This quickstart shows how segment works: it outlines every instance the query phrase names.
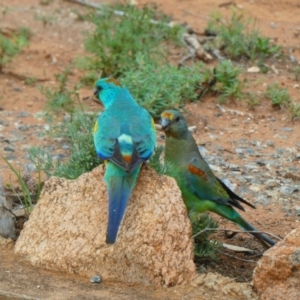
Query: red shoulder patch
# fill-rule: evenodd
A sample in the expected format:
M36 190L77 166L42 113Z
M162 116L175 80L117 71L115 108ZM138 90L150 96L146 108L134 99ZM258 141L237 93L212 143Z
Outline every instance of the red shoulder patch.
M207 177L205 173L205 172L193 165L189 164L188 167L188 169L190 172L191 173L200 177L201 177L206 181L207 181Z
M113 78L109 78L105 81L108 82L110 82L118 86L122 87L122 85L117 79Z

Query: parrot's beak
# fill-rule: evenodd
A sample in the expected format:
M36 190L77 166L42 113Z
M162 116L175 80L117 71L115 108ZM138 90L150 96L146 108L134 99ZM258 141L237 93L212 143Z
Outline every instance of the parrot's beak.
M97 87L95 87L93 91L93 93L97 100L96 102L103 106L103 104L99 95L99 93L101 90L101 88Z
M167 130L169 125L170 125L170 120L166 118L161 118L161 125L163 130L166 131Z

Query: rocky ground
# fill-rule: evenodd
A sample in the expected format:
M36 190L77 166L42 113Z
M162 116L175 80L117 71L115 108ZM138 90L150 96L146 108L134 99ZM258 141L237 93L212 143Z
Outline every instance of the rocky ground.
M263 99L255 109L251 109L243 102L231 102L221 105L217 104L215 97L207 96L200 102L187 105L186 114L189 125L196 126L195 137L203 154L217 175L236 191L240 195L257 206L256 210L249 209L242 215L260 230L270 232L281 238L299 225L300 215L300 120L292 122L286 110L275 110L267 99ZM29 161L27 150L33 146L46 147L51 157L63 159L69 155L69 146L64 140L51 138L45 133L49 128L42 115L46 100L37 87L41 85L52 87L55 82L54 74L62 72L76 56L84 54L84 31L93 30L88 22L79 22L75 10L84 11L86 8L68 1L50 1L50 5L42 5L46 1L30 0L3 0L0 5L1 17L1 29L15 30L18 26L27 26L33 31L33 36L28 47L8 64L0 76L0 154L7 158L12 164L21 170L25 169L35 175L34 165ZM294 100L299 103L299 83L291 72L292 67L300 63L299 35L300 31L299 16L300 8L297 0L279 1L253 1L239 0L229 4L219 0L207 1L155 0L159 8L172 15L175 21L187 23L199 32L203 32L209 16L213 9L219 9L225 14L230 15L230 7L234 6L256 20L256 24L264 35L269 37L282 47L286 57L270 62L270 67L274 66L273 70L265 74L245 72L243 76L247 79L247 89L264 93L267 84L276 82L287 88ZM247 261L221 255L219 262L207 262L199 264L199 272L217 271L224 275L243 281L250 282L255 265L252 261L260 257L224 251L228 254ZM251 248L261 253L261 246L248 236L242 234L236 236L234 240L226 242ZM0 169L4 184L16 181L3 160L0 160ZM91 99L92 91L86 88L80 90L80 99ZM229 222L218 218L221 228L237 229ZM32 85L25 84L24 76L37 78L37 82ZM71 77L72 83L77 83L81 71L75 70ZM138 295L135 288L125 287L127 295ZM92 101L88 100L91 110L100 109ZM34 271L25 265L22 269L25 277L27 268L29 273ZM0 276L5 275L9 269L0 269ZM221 232L214 237L225 240ZM149 1L141 0L136 3L141 5ZM168 299L167 294L161 293L162 299ZM10 256L11 250L2 257ZM245 70L252 64L242 66ZM48 22L41 22L46 18Z

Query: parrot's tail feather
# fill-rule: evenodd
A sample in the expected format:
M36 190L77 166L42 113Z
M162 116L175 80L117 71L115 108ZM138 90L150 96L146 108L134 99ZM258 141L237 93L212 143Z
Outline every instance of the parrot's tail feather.
M254 226L249 223L237 212L230 206L226 206L224 205L220 206L220 205L213 209L214 212L220 215L225 218L234 222L242 228L243 230L248 231L258 231ZM248 232L252 235L265 246L265 247L270 248L270 246L273 246L277 243L263 234L258 232Z
M251 236L252 235L260 241L263 242L264 245L270 247L270 246L274 246L276 244L273 240L269 238L265 235L261 233L257 232L258 233L250 232ZM245 220L238 214L238 215L235 222L246 231L258 231L257 229ZM268 245L265 245L266 244Z
M111 177L108 188L109 198L108 226L107 227L106 244L114 244L116 240L121 222L123 218L126 208L128 202L130 198L133 187L129 180L125 177Z

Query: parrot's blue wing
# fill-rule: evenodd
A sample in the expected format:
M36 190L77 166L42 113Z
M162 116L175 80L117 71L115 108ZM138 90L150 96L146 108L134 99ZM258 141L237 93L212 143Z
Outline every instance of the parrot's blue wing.
M151 116L145 111L141 109L144 114L139 115L138 124L134 119L128 124L120 124L120 122L104 113L101 114L96 122L94 129L94 140L97 153L100 158L113 162L123 169L130 173L150 157L154 151L155 145L155 130ZM143 117L146 119L144 123Z

